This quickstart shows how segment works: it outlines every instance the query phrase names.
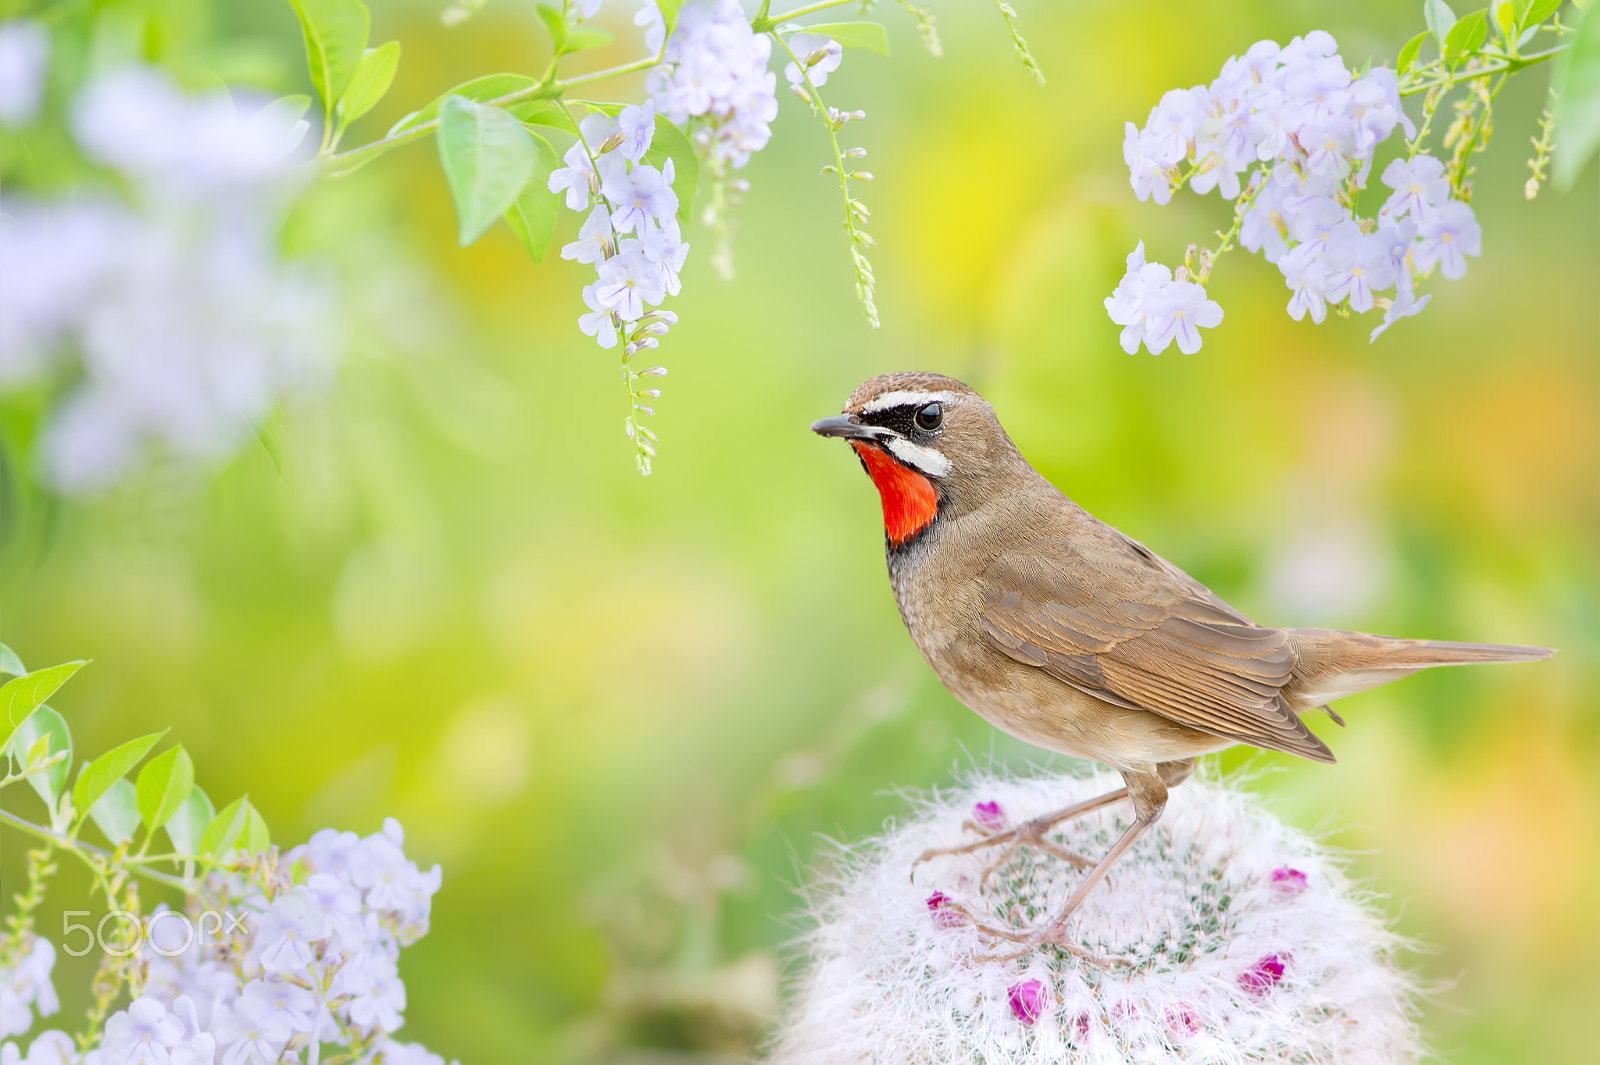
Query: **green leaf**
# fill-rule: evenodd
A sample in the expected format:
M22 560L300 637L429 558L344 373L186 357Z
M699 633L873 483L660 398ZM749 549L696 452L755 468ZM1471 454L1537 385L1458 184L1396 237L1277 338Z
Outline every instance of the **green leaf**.
M539 164L539 153L528 130L505 110L453 96L442 104L437 138L442 166L457 209L460 245L469 246L512 206Z
M324 115L331 119L336 105L348 88L365 52L369 29L369 16L366 6L358 0L289 0L300 20L312 82L323 102Z
M253 806L249 806L245 829L240 840L240 845L249 852L256 853L267 850L270 845L270 835L265 821Z
M1430 36L1429 31L1424 31L1411 39L1401 50L1397 58L1396 67L1398 73L1405 73L1414 65L1422 45Z
M548 100L533 100L505 107L510 114L527 124L536 124L563 130L575 136L579 135L578 127L565 107Z
M390 137L431 121L438 117L443 102L454 95L478 102L487 102L534 87L539 82L535 78L519 74L499 73L479 77L453 88L421 109L402 118L387 132ZM538 103L549 105L546 100Z
M72 793L73 801L80 823L83 817L106 791L136 765L164 734L165 730L159 733L150 734L126 742L88 763L79 774Z
M267 455L277 475L281 480L283 474L282 451L283 411L281 403L274 405L262 419L254 424L253 428L257 438Z
M1462 17L1451 29L1446 37L1444 50L1447 58L1453 60L1463 59L1476 53L1486 40L1488 31L1487 10L1481 9Z
M609 31L599 27L579 26L568 29L563 50L564 54L601 47L612 43L615 39L615 35Z
M15 677L0 687L0 748L4 747L14 732L31 713L59 689L86 662L77 660Z
M507 224L523 243L535 265L539 265L547 253L553 238L560 197L548 189L549 174L558 166L559 160L553 148L542 136L531 134L538 152L538 161L533 173L522 192L504 216Z
M691 143L681 129L664 116L657 114L655 121L655 128L651 148L643 159L660 169L667 158L672 158L675 172L673 186L679 201L677 216L681 224L687 224L690 218L699 175L699 161Z
M30 763L29 755L41 740L46 744L44 752L46 756L65 752L65 757L59 762L45 770L30 773L26 780L53 811L65 787L69 774L73 748L70 731L64 718L50 707L41 705L16 729L11 738L9 748L11 755L16 758L20 770L25 770Z
M1554 135L1556 144L1552 176L1557 188L1569 189L1600 145L1600 12L1600 6L1592 4L1581 15L1572 46L1555 60L1557 65L1552 77L1552 87L1557 94Z
M1563 0L1516 0L1518 15L1518 24L1523 27L1535 26L1546 20L1560 8Z
M656 5L663 17L668 38L675 28L678 16L683 0L657 0Z
M1502 39L1512 41L1516 35L1516 15L1515 8L1511 0L1502 0L1494 6L1494 17L1495 23L1500 32Z
M881 24L865 21L827 23L804 27L801 32L827 35L844 47L864 48L886 56L890 55L887 29Z
M558 55L565 50L568 29L562 12L546 4L538 4L536 8L537 15L551 37L555 51Z
M1457 20L1449 5L1442 0L1424 0L1424 14L1427 27L1443 50L1447 36Z
M196 851L200 855L225 855L246 846L244 840L248 832L250 815L253 811L246 795L235 800L214 816L203 832Z
M199 845L205 831L215 817L214 806L201 788L193 787L175 815L165 825L165 830L172 843L174 850L183 855L196 855L200 853Z
M369 112L389 90L395 77L402 47L398 41L390 41L379 47L366 51L356 69L348 87L339 104L339 120L342 126L352 122Z
M0 643L0 673L16 676L24 676L27 672L21 660L8 645Z
M194 777L192 760L181 745L176 745L151 760L140 772L137 783L137 807L139 815L145 825L152 830L161 827L175 815L186 800L193 786Z
M90 816L113 845L119 845L131 839L140 821L140 817L135 786L125 779L118 779L111 786L90 809Z

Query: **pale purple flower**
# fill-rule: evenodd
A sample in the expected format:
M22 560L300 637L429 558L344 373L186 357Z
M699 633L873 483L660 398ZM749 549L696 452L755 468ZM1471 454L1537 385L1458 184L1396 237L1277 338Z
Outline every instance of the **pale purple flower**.
M1170 203L1172 179L1167 166L1149 150L1147 142L1152 139L1144 134L1130 121L1125 124L1124 158L1130 172L1130 184L1140 202L1153 197L1158 206Z
M590 309L589 313L579 316L578 323L580 330L586 335L595 337L602 349L610 349L616 345L618 336L613 309L608 305L600 301L596 293L597 284L590 284L582 289L582 297L585 303Z
M15 127L26 126L34 120L43 98L51 48L49 32L43 23L35 19L17 18L0 23L0 125Z
M1481 251L1481 229L1470 206L1459 201L1451 201L1438 207L1434 215L1420 223L1414 257L1417 269L1424 272L1438 264L1444 277L1454 280L1463 276L1467 269L1465 255L1478 256Z
M213 1025L219 1051L217 1065L276 1065L285 1045L293 1033L272 1008L260 1001L241 998L230 1004L219 1005L214 1013Z
M106 1019L101 1053L106 1061L118 1065L170 1065L171 1048L184 1039L184 1027L180 1019L171 1015L165 1004L151 997L140 997L133 1000L125 1010L118 1011Z
M659 53L665 40L666 34L665 20L653 0L646 0L634 17L634 23L645 29L645 46L652 53Z
M829 74L838 69L842 60L842 46L826 34L796 33L787 38L788 47L804 66L804 72L794 61L785 66L785 77L791 86L801 86L808 79L813 86L819 87L826 84Z
M638 240L624 240L618 254L598 265L599 280L594 293L600 303L612 310L625 322L633 322L643 315L645 304L655 305L665 298L665 278L660 264L651 261Z
M578 19L585 20L592 18L599 12L603 0L573 0L572 7Z
M1264 997L1283 979L1288 966L1294 960L1290 952L1283 952L1279 954L1270 954L1263 957L1239 973L1237 981L1240 988L1253 996Z
M34 1009L41 1017L53 1015L60 1006L50 978L55 960L55 950L49 940L40 937L35 939L29 950L8 969L0 969L0 1037L23 1034L32 1026Z
M1223 314L1220 304L1207 298L1205 290L1200 284L1190 281L1175 281L1147 294L1144 301L1145 313L1145 345L1152 354L1159 354L1175 339L1182 354L1195 354L1202 344L1199 328L1214 328L1222 322Z
M618 148L629 161L637 164L650 147L654 136L656 112L654 103L647 100L643 106L630 106L623 108L616 118L616 132L621 134L624 139Z
M1373 329L1369 337L1369 343L1374 341L1393 324L1402 318L1412 316L1420 312L1431 299L1431 293L1416 299L1412 279L1408 271L1402 270L1398 274L1399 279L1396 294L1385 312L1382 324Z
M673 218L680 202L671 184L674 174L674 163L668 158L664 171L643 163L635 166L626 174L610 171L603 177L602 194L616 207L611 216L611 224L618 233L638 232L641 236L650 222Z
M547 183L548 190L553 193L566 192L566 204L569 210L580 211L587 207L591 191L599 184L585 144L581 141L571 146L562 158L567 166L551 171Z
M1374 304L1374 294L1394 284L1395 265L1391 252L1391 241L1381 234L1362 234L1358 229L1342 233L1343 238L1330 247L1325 259L1326 298L1335 304L1348 299L1350 308L1361 313L1371 310Z
M580 229L577 240L564 245L560 252L561 258L582 263L595 263L601 261L612 246L614 235L606 205L602 202L596 204Z
M74 1040L64 1032L52 1029L41 1032L35 1037L29 1047L27 1055L23 1057L17 1044L7 1043L0 1045L0 1065L79 1065L79 1058ZM105 1065L104 1055L100 1065Z
M1114 323L1125 327L1120 336L1120 342L1125 352L1133 355L1146 336L1147 300L1152 293L1160 291L1173 280L1170 269L1159 263L1146 263L1142 239L1126 260L1127 272L1112 294L1103 301L1109 315Z
M680 272L685 264L690 246L681 240L681 231L675 217L668 216L657 225L646 227L640 246L646 257L661 267L666 292L670 295L678 295L681 290Z
M303 971L315 957L313 944L327 937L330 931L328 918L310 890L302 884L279 896L260 920L255 939L258 961L266 972L290 975Z
M1048 1004L1048 993L1044 984L1036 978L1028 978L1012 985L1007 990L1007 999L1014 1016L1025 1025L1032 1025L1043 1015Z
M1307 889L1308 881L1306 874L1300 870L1290 867L1278 867L1271 872L1270 879L1274 894L1282 898L1291 898L1300 895Z
M1294 292L1287 306L1288 314L1297 321L1302 319L1309 313L1314 323L1321 324L1326 316L1326 274L1321 262L1313 257L1292 262L1287 256L1279 264L1287 286Z
M1446 203L1450 196L1450 185L1441 162L1431 155L1420 153L1409 161L1397 158L1389 163L1382 175L1382 182L1394 191L1380 211L1378 219L1382 222L1398 221L1409 215L1420 224L1432 217L1436 208Z

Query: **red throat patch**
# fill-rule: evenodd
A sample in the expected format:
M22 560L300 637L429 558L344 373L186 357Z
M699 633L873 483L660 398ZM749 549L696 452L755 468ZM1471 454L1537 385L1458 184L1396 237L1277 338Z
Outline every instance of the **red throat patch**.
M938 508L938 496L932 482L924 475L902 464L878 447L863 441L851 440L851 445L860 457L880 494L886 535L892 546L898 547L906 543L935 519Z

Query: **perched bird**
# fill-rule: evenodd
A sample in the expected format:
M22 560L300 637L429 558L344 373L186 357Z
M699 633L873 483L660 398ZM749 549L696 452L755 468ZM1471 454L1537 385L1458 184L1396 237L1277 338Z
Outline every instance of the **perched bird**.
M944 853L1029 844L1060 852L1042 835L1052 825L1128 797L1136 819L1097 863L1062 854L1089 870L1058 915L1034 930L985 929L1026 945L1063 940L1062 926L1128 847L1161 816L1170 788L1190 775L1196 756L1242 743L1332 763L1331 750L1305 725L1304 716L1334 700L1439 665L1545 659L1555 652L1545 648L1405 639L1334 630L1260 627L1173 564L1074 504L1026 461L1000 424L990 404L961 381L932 373L904 372L875 377L853 391L842 414L815 422L812 431L849 442L881 495L890 580L905 626L932 669L958 699L993 725L1038 747L1103 762L1120 772L1127 787Z

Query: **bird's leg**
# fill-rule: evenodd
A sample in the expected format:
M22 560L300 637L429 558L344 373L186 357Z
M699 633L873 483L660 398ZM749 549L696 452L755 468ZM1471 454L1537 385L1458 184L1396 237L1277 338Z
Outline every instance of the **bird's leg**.
M953 847L935 848L924 851L913 863L913 875L917 866L935 857L966 854L991 846L1007 845L1001 857L986 868L982 878L985 883L993 871L1011 859L1023 845L1037 846L1081 869L1092 865L1088 860L1044 839L1044 833L1059 823L1082 816L1128 797L1128 788L1120 788L1106 794L1080 802L1022 823L1012 829L989 833L979 840Z
M1098 884L1105 879L1111 868L1142 834L1162 816L1170 788L1183 781L1192 773L1195 764L1193 758L1157 765L1154 772L1123 770L1122 774L1127 786L1112 794L1118 797L1126 795L1133 800L1135 820L1099 862L1092 868L1065 903L1046 925L1022 935L1012 932L998 937L1019 944L1019 948L1003 955L988 956L984 960L1005 961L1020 957L1043 943L1052 943L1076 953L1066 935L1064 926ZM980 926L980 931L990 931L986 926Z

